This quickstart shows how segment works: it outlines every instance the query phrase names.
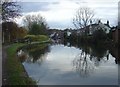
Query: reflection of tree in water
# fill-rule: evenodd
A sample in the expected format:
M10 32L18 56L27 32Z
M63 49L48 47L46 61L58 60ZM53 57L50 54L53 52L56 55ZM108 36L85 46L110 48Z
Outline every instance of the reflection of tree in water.
M90 60L94 62L95 66L99 66L102 61L104 62L108 62L106 61L109 60L109 50L106 49L102 47L94 47L90 48L89 55L90 53Z
M94 71L94 67L92 62L88 59L89 57L89 55L84 52L81 52L80 54L76 56L76 57L73 61L73 65L76 69L77 73L78 71L82 77L88 77L90 74L91 73Z
M106 55L106 51L108 51L104 48L106 47L93 46L95 47L91 47L91 51L90 54L93 55L93 56L98 58L98 61L100 61L100 59L104 57Z
M107 49L104 44L99 45L95 45L94 43L94 45L86 44L81 44L83 43L76 44L72 42L71 44L70 42L70 45L75 47L78 48L79 48L84 52L88 54L90 54L92 60L92 58L97 58L98 62L99 61L105 57L106 55ZM65 44L64 43L64 45L65 45ZM107 56L108 56L108 55L107 54Z
M31 63L38 62L39 64L43 63L41 62L44 61L46 57L48 52L49 52L49 48L50 47L46 46L43 48L39 47L41 48L37 47L35 48L37 49L33 48L35 50L29 50L25 49L24 51L30 56L26 59L26 62Z
M77 55L73 61L73 65L76 69L76 71L80 73L81 76L86 77L90 75L90 73L94 72L95 67L99 67L99 66L101 62L107 62L108 59L109 61L109 51L105 49L100 47L101 48L97 47L99 48L87 47L88 46L84 47L81 47L82 52L78 55Z

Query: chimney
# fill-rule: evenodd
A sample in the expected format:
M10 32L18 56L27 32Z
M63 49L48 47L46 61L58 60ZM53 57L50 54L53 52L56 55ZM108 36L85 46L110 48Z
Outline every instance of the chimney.
M99 20L98 23L99 25L101 22L101 20Z
M92 20L90 20L90 24L92 24Z
M107 19L107 24L109 27L109 21Z

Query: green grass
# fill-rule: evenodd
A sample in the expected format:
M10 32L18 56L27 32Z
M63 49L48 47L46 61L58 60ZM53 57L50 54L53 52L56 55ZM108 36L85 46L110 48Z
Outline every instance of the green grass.
M6 64L8 76L9 83L7 84L12 85L36 85L36 82L32 80L32 79L28 77L22 64L19 59L18 57L17 59L16 52L19 48L24 46L29 47L35 47L30 51L36 50L36 46L38 48L43 48L47 46L43 43L49 42L49 37L44 35L28 35L24 38L31 38L33 42L41 42L37 44L29 44L21 43L17 43L10 45L11 46L7 48L7 57L8 57L6 61L7 62ZM42 45L39 45L40 44Z
M32 41L33 42L40 41L38 42L47 41L49 40L49 37L45 35L28 35L24 37L26 38L30 38Z
M7 55L8 57L6 61L7 63L6 62L8 77L9 83L7 84L12 85L34 85L37 83L34 81L25 74L25 70L19 59L17 58L16 54L16 50L20 47L26 45L21 43L15 43L17 44L13 44L8 48L7 49Z
M38 41L42 41L40 42L45 41L49 40L49 39L47 36L43 35L38 35L37 38L38 36Z

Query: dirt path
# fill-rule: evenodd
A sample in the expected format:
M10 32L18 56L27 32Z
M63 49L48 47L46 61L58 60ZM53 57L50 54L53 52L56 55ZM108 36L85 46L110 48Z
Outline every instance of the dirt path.
M10 46L3 46L2 49L2 85L8 85L8 78L7 74L6 63L7 56L6 49Z
M2 45L0 45L0 87L2 86Z

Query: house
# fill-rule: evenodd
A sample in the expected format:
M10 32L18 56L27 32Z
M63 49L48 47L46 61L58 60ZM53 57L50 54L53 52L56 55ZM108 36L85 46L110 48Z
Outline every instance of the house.
M89 31L89 35L92 35L94 31L102 29L102 30L106 32L107 35L110 31L111 29L111 27L109 25L109 21L106 22L108 23L104 24L100 21L99 20L98 24L91 24L88 26L89 28L88 27Z
M114 43L116 43L120 44L120 29L116 28L118 27L113 27L115 28L112 28L112 38Z
M64 32L61 30L54 29L50 29L49 32L49 36L50 38L55 40L60 39L61 39L65 36L63 36Z
M69 36L73 33L72 32L69 28L66 33L67 33L67 36Z
M77 30L77 34L81 35L85 33L87 30L87 35L92 35L94 31L102 29L104 31L108 34L110 32L111 28L109 25L109 21L108 20L106 24L103 24L100 20L98 23L92 24L92 23L91 21L90 25L87 26L85 30L85 28L80 28L82 29Z

